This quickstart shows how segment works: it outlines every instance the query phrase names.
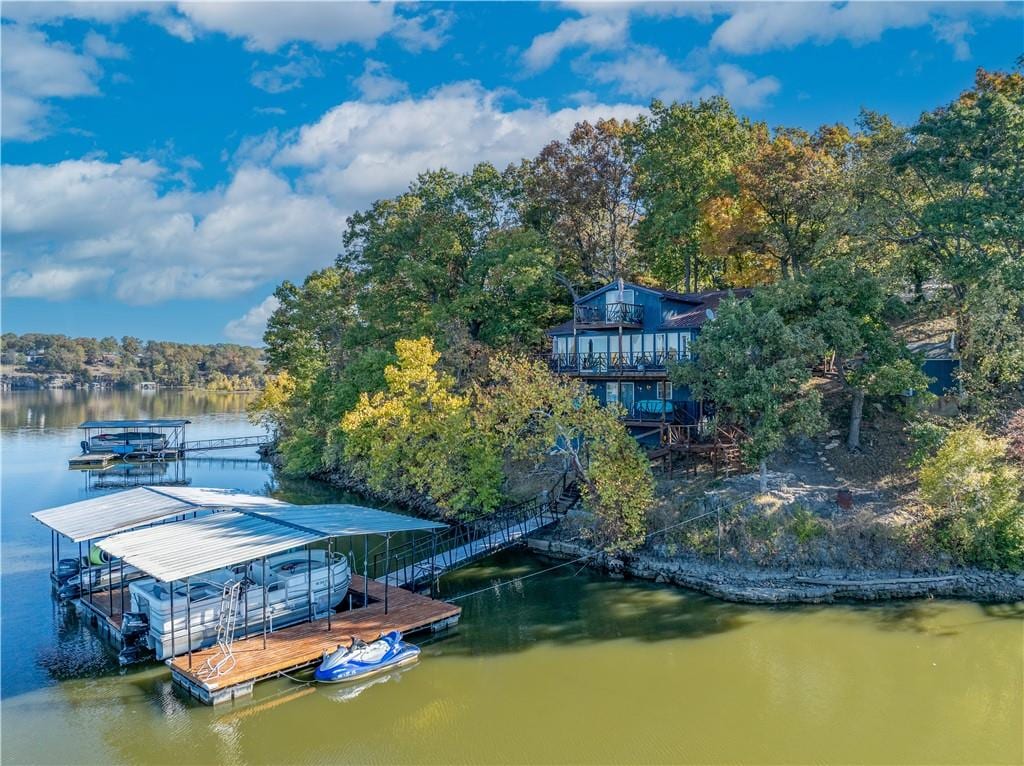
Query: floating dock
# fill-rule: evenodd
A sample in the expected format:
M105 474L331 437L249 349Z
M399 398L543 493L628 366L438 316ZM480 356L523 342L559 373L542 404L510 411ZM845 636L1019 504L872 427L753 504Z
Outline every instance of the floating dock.
M354 603L362 603L364 591L370 597L369 605L333 614L329 622L324 618L277 630L264 636L260 634L233 641L232 653L237 662L230 671L216 679L200 679L196 673L206 660L220 652L216 646L192 653L191 659L184 655L167 660L175 682L203 703L213 705L251 694L256 682L318 664L326 652L334 651L339 645L350 646L353 636L369 642L392 630L408 634L424 630L441 631L457 623L461 612L460 607L397 588L390 588L385 612L385 585L354 574L349 592Z

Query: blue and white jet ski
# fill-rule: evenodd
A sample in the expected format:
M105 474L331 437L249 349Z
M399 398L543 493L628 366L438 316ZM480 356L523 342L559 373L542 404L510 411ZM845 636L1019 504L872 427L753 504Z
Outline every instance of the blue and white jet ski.
M383 635L379 639L368 644L354 637L351 647L339 647L331 654L326 653L322 662L313 674L317 682L334 683L357 680L368 676L415 662L421 652L417 646L404 642L400 632L393 631Z

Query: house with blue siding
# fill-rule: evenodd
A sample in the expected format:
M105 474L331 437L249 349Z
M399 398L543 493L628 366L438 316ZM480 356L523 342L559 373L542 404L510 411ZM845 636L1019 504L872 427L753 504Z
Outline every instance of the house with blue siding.
M662 423L690 425L698 422L703 413L702 402L694 401L687 387L674 386L668 378L668 368L673 363L691 358L691 345L705 322L712 318L720 302L731 292L738 297L749 296L750 290L679 293L618 280L576 300L572 319L547 331L552 343L548 359L552 371L585 380L596 398L603 404L618 403L626 412L626 423L636 435L648 431Z

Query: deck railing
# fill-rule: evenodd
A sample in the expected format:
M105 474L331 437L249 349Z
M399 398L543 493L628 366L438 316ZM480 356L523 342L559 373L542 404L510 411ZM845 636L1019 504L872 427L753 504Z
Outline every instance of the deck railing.
M674 350L651 352L609 352L551 353L543 356L552 371L577 375L642 374L650 372L664 372L670 363L684 360L686 356Z
M574 316L576 324L617 326L620 325L641 325L643 321L643 306L639 304L616 302L599 305L575 305L574 310Z

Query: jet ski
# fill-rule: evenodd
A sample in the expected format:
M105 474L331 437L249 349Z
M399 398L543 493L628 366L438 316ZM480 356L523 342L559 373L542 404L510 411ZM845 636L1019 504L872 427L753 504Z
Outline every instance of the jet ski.
M336 683L357 680L368 676L415 662L420 654L419 647L402 641L401 632L393 631L368 644L353 636L351 647L339 646L334 652L325 654L322 662L314 673L315 680L324 683Z

